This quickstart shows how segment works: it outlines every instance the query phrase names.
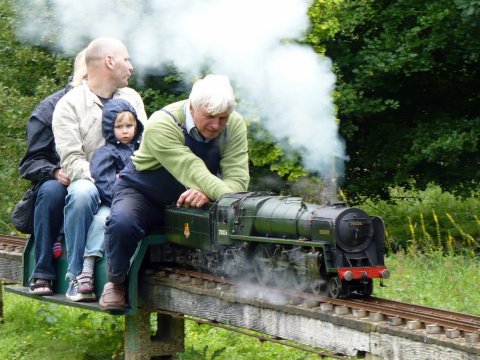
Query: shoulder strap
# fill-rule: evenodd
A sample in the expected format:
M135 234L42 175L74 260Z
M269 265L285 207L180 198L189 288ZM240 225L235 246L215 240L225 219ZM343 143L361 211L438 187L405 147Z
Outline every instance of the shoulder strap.
M173 114L169 111L164 108L163 108L160 110L166 113L166 114L170 116L179 127L183 130L185 130L185 126L175 118Z

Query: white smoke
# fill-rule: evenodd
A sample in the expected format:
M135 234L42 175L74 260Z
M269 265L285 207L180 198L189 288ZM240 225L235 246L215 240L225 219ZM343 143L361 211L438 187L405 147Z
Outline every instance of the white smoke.
M17 29L19 38L30 43L53 47L72 56L86 46L91 39L102 36L119 37L127 46L137 74L144 74L160 68L165 64L172 63L190 79L200 74L206 63L211 71L229 76L237 92L254 104L265 127L281 140L288 140L289 147L301 152L307 169L319 172L325 176L331 176L338 159L346 159L344 145L339 136L332 96L336 79L331 69L331 61L315 53L310 47L297 44L291 39L301 39L310 24L307 14L309 0L101 0L18 0L15 7L23 18ZM47 12L51 15L46 17L38 16Z

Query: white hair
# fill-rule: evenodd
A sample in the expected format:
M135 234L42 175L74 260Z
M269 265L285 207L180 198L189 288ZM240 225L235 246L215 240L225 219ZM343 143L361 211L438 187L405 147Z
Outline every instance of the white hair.
M235 96L229 80L226 76L222 75L209 74L202 79L196 81L193 86L189 98L190 102L194 109L203 108L209 115L215 115L227 113L231 113L235 106Z

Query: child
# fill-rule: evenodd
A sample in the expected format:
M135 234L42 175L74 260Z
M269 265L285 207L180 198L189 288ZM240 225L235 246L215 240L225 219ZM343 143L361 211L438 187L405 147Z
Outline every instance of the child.
M82 272L77 278L77 288L68 299L72 301L91 301L95 300L93 281L94 266L96 259L103 256L103 224L109 213L112 200L112 190L119 172L130 162L130 158L134 151L138 149L143 129L143 125L138 119L135 109L127 100L115 98L108 101L104 106L102 123L103 133L106 143L95 152L90 163L90 170L101 198L102 206L95 217L103 217L102 221L94 220L99 226L92 225L88 232Z
M109 100L105 105L103 112L103 135L107 143L96 151L90 164L91 173L99 192L101 199L103 205L110 207L112 200L112 190L119 172L131 161L130 158L134 151L138 149L143 129L143 124L138 120L136 112L132 105L127 100L117 98Z

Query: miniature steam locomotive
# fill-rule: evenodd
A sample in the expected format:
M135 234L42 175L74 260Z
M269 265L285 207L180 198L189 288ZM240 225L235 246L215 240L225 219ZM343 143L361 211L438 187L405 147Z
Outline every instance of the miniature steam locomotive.
M348 207L343 203L320 205L310 204L297 197L289 197L257 192L228 193L214 203L209 203L201 209L171 206L166 208L162 232L147 235L139 244L131 262L126 286L129 307L120 313L133 315L137 312L139 274L143 266L171 264L224 276L250 281L255 280L262 285L267 285L300 290L331 297L368 296L373 292L373 278L385 279L389 277L389 270L384 266L385 246L385 230L383 221L378 217L371 217L361 209ZM72 306L80 306L98 310L95 303L74 303L60 300L56 297L31 295L27 289L35 262L34 238L29 237L23 255L23 288L11 288L12 292L46 301L59 302ZM69 286L65 275L67 268L67 257L65 252L55 263L58 280L54 284L54 293L63 295ZM105 257L95 265L95 293L100 294L107 280ZM149 261L143 261L149 253Z
M385 228L381 218L369 215L361 209L348 207L343 203L317 205L303 202L302 198L281 196L264 193L245 192L226 194L214 203L199 209L170 207L165 210L165 239L170 245L174 263L200 271L236 278L255 278L260 284L288 288L294 287L300 291L310 291L316 294L334 297L346 297L354 295L369 296L373 289L373 278L387 279L390 271L384 266L385 246Z

